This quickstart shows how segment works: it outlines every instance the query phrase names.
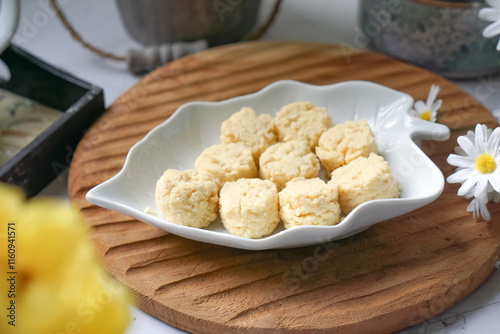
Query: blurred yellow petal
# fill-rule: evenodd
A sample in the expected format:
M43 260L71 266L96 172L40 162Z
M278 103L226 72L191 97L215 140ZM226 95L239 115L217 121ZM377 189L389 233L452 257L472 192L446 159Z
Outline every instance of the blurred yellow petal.
M5 272L13 271L8 266L8 232L9 222L15 230L15 273L14 288L15 296L9 296L10 282L6 280L0 280L0 287L4 292L0 296L0 305L5 311L13 300L15 304L16 327L10 326L7 321L0 322L0 333L27 333L34 334L65 333L114 334L122 333L128 325L129 319L128 307L131 301L131 296L128 290L113 280L102 268L89 238L87 226L78 213L69 204L59 200L42 198L26 201L20 190L0 183L0 221L2 228L0 238L0 268Z

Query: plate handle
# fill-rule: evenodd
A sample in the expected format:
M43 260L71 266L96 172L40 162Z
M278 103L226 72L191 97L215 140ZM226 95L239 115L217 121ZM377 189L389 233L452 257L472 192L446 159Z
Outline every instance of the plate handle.
M444 141L450 138L450 129L446 125L423 120L413 116L409 116L409 128L412 130L410 135L413 140L427 140Z

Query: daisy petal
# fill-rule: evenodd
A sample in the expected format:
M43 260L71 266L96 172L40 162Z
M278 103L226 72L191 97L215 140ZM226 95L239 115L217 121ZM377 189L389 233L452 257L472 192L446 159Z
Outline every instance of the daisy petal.
M442 100L440 99L433 103L431 111L436 112L441 108L442 104Z
M475 146L477 150L481 153L485 152L485 141L487 140L487 136L486 131L482 126L481 124L477 124L475 130Z
M473 189L476 185L480 177L476 174L477 175L473 175L464 181L462 185L459 189L457 193L458 196L463 196Z
M465 152L470 157L474 158L479 154L478 150L474 145L470 139L465 136L458 136L457 141L460 146Z
M496 192L500 192L500 174L496 173L495 174L491 174L488 178L488 180L491 185Z
M457 171L449 176L448 175L447 182L450 183L461 183L465 181L474 175L474 172L469 169L461 169Z
M472 143L474 140L475 135L474 131L470 130L468 130L466 135L465 135Z
M482 217L485 220L490 221L491 217L488 210L487 211L486 203L482 203L475 198L469 203L469 204L466 209L467 212L472 212L473 216L474 219Z
M492 8L482 8L479 12L478 17L482 20L491 22L496 21L500 19L500 12Z
M474 193L474 195L480 202L485 203L487 202L487 192L488 178L486 177L479 177L476 186Z
M491 191L493 192L489 193L489 200L491 196L491 200L495 203L499 203L500 201L500 193L499 193L495 191Z
M458 167L469 168L474 168L475 163L474 159L470 158L471 157L466 157L454 154L450 154L447 159L447 162L451 165Z
M492 133L488 140L487 145L488 152L495 155L497 154L500 146L500 128L496 128Z
M490 38L500 34L500 21L495 21L483 29L482 35L486 38Z
M473 199L469 204L466 209L467 212L471 212L473 216L473 219L477 219L476 218L478 214L479 209L477 201L477 199Z
M421 100L419 100L415 102L414 107L420 114L426 111L427 111L427 107L425 103Z
M470 199L474 197L474 190L476 189L472 189L467 193L463 196L463 197L467 199Z
M437 97L438 94L440 90L440 87L436 85L432 84L430 89L429 94L427 98L426 104L428 107L432 106Z
M489 211L487 209L486 204L484 204L480 203L479 205L478 203L479 209L479 213L480 211L481 216L484 220L489 221L491 220L491 217Z
M498 43L497 42L496 50L499 51L500 51L500 39Z

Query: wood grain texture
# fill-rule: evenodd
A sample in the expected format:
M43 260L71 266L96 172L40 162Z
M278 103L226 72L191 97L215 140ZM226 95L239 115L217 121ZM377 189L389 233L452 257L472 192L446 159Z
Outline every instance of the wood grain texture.
M459 186L447 184L443 193L435 202L414 212L376 225L361 233L343 240L294 249L262 251L244 251L183 239L128 217L90 204L83 196L89 189L111 177L120 170L130 147L156 125L168 118L180 105L193 100L216 101L254 92L277 80L292 79L320 85L349 80L370 80L410 94L417 100L426 98L431 84L442 86L439 97L444 100L440 120L454 131L447 142L422 142L422 148L448 177L455 169L445 161L456 145L457 136L465 133L464 128L480 123L496 127L496 121L478 102L450 82L429 72L378 54L325 44L294 42L265 42L238 44L216 48L172 63L148 75L116 101L84 137L75 154L69 177L69 193L92 228L92 235L107 270L135 291L139 308L172 325L195 333L240 333L244 332L383 333L399 330L422 321L442 312L471 292L489 276L498 253L497 244L500 239L499 206L490 206L493 222L476 221L465 211L468 202L455 194Z

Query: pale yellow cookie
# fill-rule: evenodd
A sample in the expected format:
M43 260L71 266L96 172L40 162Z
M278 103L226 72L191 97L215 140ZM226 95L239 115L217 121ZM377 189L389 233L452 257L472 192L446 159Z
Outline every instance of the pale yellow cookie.
M226 182L231 181L235 181L240 178L252 178L257 177L257 169L250 149L239 143L229 143L231 144L214 145L209 147L202 152L195 162L195 168L198 172L207 174L218 180L219 189Z
M304 225L334 225L340 222L340 208L338 200L337 186L333 183L326 184L323 180L316 178L311 179L297 178L287 183L284 189L279 194L280 216L284 223L285 228Z
M259 176L263 179L268 179L275 183L279 190L283 189L288 181L301 176L308 178L312 178L317 177L320 169L320 164L318 159L314 153L312 153L309 147L305 142L299 141L289 141L287 142L274 144L264 151L260 158L260 165Z
M313 106L310 102L297 102L283 106L280 111L276 114L275 121L276 127L278 131L278 136L280 141L302 140L306 142L312 151L317 146L319 138L323 132L332 126L331 119L325 108L317 107Z
M221 221L228 232L235 235L247 238L260 238L272 233L280 221L279 217L278 196L278 192L276 187L271 181L253 178L255 179L242 179L232 182L226 182L220 192L220 201L219 201Z
M342 124L339 124L329 129L322 134L319 140L318 146L316 148L316 153L320 160L325 172L326 177L330 177L331 172L337 168L350 162L359 157L368 157L370 153L378 153L375 137L365 119L358 121L348 121Z
M364 157L360 157L343 166L336 169L331 173L331 182L338 184L339 201L342 211L346 214L350 213L354 208L361 204L370 200L392 198L397 198L400 193L399 188L388 164L382 157L372 152L368 158Z
M199 228L207 227L211 222L217 218L218 200L218 187L215 181L207 175L200 174L193 170L188 170L182 171L171 169L167 169L156 184L155 197L157 207L164 217L169 221L176 224Z
M261 154L266 148L277 142L277 131L272 117L268 114L258 115L256 111L251 108L243 108L238 112L234 113L231 117L222 123L221 128L221 134L220 139L223 144L236 143L242 143L252 151L252 155L257 166Z

